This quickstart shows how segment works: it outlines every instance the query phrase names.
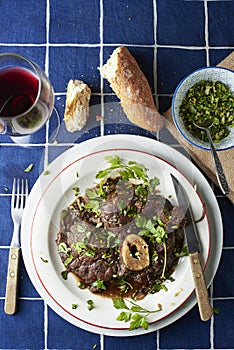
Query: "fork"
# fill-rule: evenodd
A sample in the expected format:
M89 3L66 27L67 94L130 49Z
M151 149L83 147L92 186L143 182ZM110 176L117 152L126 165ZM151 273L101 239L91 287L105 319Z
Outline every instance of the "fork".
M13 235L10 246L9 255L8 265L7 280L6 289L5 302L4 309L5 313L11 315L15 313L17 308L17 297L18 275L18 268L20 249L20 240L19 236L22 217L28 195L28 181L21 179L16 179L14 178L13 182L11 204L11 214L14 225Z

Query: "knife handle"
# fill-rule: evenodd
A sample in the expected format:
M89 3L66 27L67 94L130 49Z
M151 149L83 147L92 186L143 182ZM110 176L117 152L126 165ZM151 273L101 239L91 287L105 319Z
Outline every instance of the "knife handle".
M20 248L10 248L9 255L8 265L7 280L6 289L5 302L4 309L5 313L11 315L15 313L17 308L17 301L18 279L18 268L19 262Z
M210 304L209 299L208 293L205 281L204 276L199 257L198 252L195 252L190 254L190 259L193 276L194 280L195 288L198 304L201 320L206 321L210 319L213 313L213 309Z

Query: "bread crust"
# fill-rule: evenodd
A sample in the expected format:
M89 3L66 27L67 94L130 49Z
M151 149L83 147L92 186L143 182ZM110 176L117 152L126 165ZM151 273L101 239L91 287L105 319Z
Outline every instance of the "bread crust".
M121 46L114 50L111 56L108 60L105 65L99 68L102 76L108 80L112 89L120 100L121 104L126 115L130 121L139 126L150 131L158 131L162 129L163 125L163 119L155 106L151 90L147 80L136 61L126 47Z

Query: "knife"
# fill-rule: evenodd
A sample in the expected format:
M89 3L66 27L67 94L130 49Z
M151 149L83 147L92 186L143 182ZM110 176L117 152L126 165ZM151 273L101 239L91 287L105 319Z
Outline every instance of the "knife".
M200 244L198 238L197 230L195 221L193 217L192 209L190 204L188 196L183 186L175 176L171 174L172 181L174 186L177 197L178 205L184 207L186 220L187 222L185 227L183 228L188 248L190 261L194 282L201 320L206 321L210 319L213 313L213 309L210 304L209 299L207 288L201 263L199 256L200 250Z

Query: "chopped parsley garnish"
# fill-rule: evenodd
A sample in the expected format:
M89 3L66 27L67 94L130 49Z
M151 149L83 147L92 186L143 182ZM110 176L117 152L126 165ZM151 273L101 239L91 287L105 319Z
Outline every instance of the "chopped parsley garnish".
M32 168L33 170L34 164L32 163L28 165L29 166L25 168L24 171L28 173L29 172L31 172Z
M72 244L72 245L79 255L84 249L85 251L86 247L86 246L84 242L76 242Z
M150 241L153 243L155 242L159 244L161 243L163 245L164 251L164 263L161 278L165 278L165 272L167 261L167 252L166 241L168 237L167 233L164 227L165 226L161 220L156 218L156 220L152 218L153 219L148 219L143 215L139 215L136 219L136 226L142 230L139 231L139 235L149 237ZM156 256L154 256L154 261L156 261Z
M71 252L71 248L67 247L66 243L64 242L63 242L59 244L58 248L58 252L61 253L66 254L67 256L66 261L65 259L64 266L66 267L71 263L73 259L73 255L69 252Z
M130 290L128 289L133 289L133 286L127 281L126 281L124 276L116 280L116 282L118 286L119 290L120 288L121 293L125 294L126 293Z
M81 289L85 289L86 287L87 286L83 283L81 281L78 285L79 288Z
M94 304L93 300L88 300L87 303L87 307L90 312L94 307Z
M71 263L73 259L73 255L71 254L69 254L68 258L65 260L64 265L66 267Z
M59 244L58 248L58 252L60 253L64 253L64 254L68 255L68 254L71 250L71 249L69 246L68 248L65 242L63 242Z
M106 285L105 287L104 281L99 279L100 280L97 280L91 283L91 286L98 288L96 289L106 290Z
M160 281L156 281L151 290L151 292L157 292L161 290L163 290L168 291L167 287L159 280Z
M105 159L109 164L109 167L103 170L101 170L97 173L96 178L101 180L99 191L99 196L104 196L105 192L103 188L106 178L112 173L116 172L121 179L129 180L130 179L141 181L140 186L149 186L150 190L156 188L154 187L159 185L159 180L156 176L154 179L149 179L146 168L142 165L134 161L130 161L126 164L120 157L116 155L117 156L106 156ZM140 189L143 190L143 188ZM138 190L139 192L139 187Z
M179 257L188 256L189 254L188 247L187 245L183 247L182 250L178 251L180 252L175 252L175 255L178 259Z
M75 197L76 197L80 194L80 190L79 187L75 186L77 187L73 187L72 189L74 192Z
M66 271L62 271L61 274L62 278L65 280L67 280L68 275L68 271L64 270Z

